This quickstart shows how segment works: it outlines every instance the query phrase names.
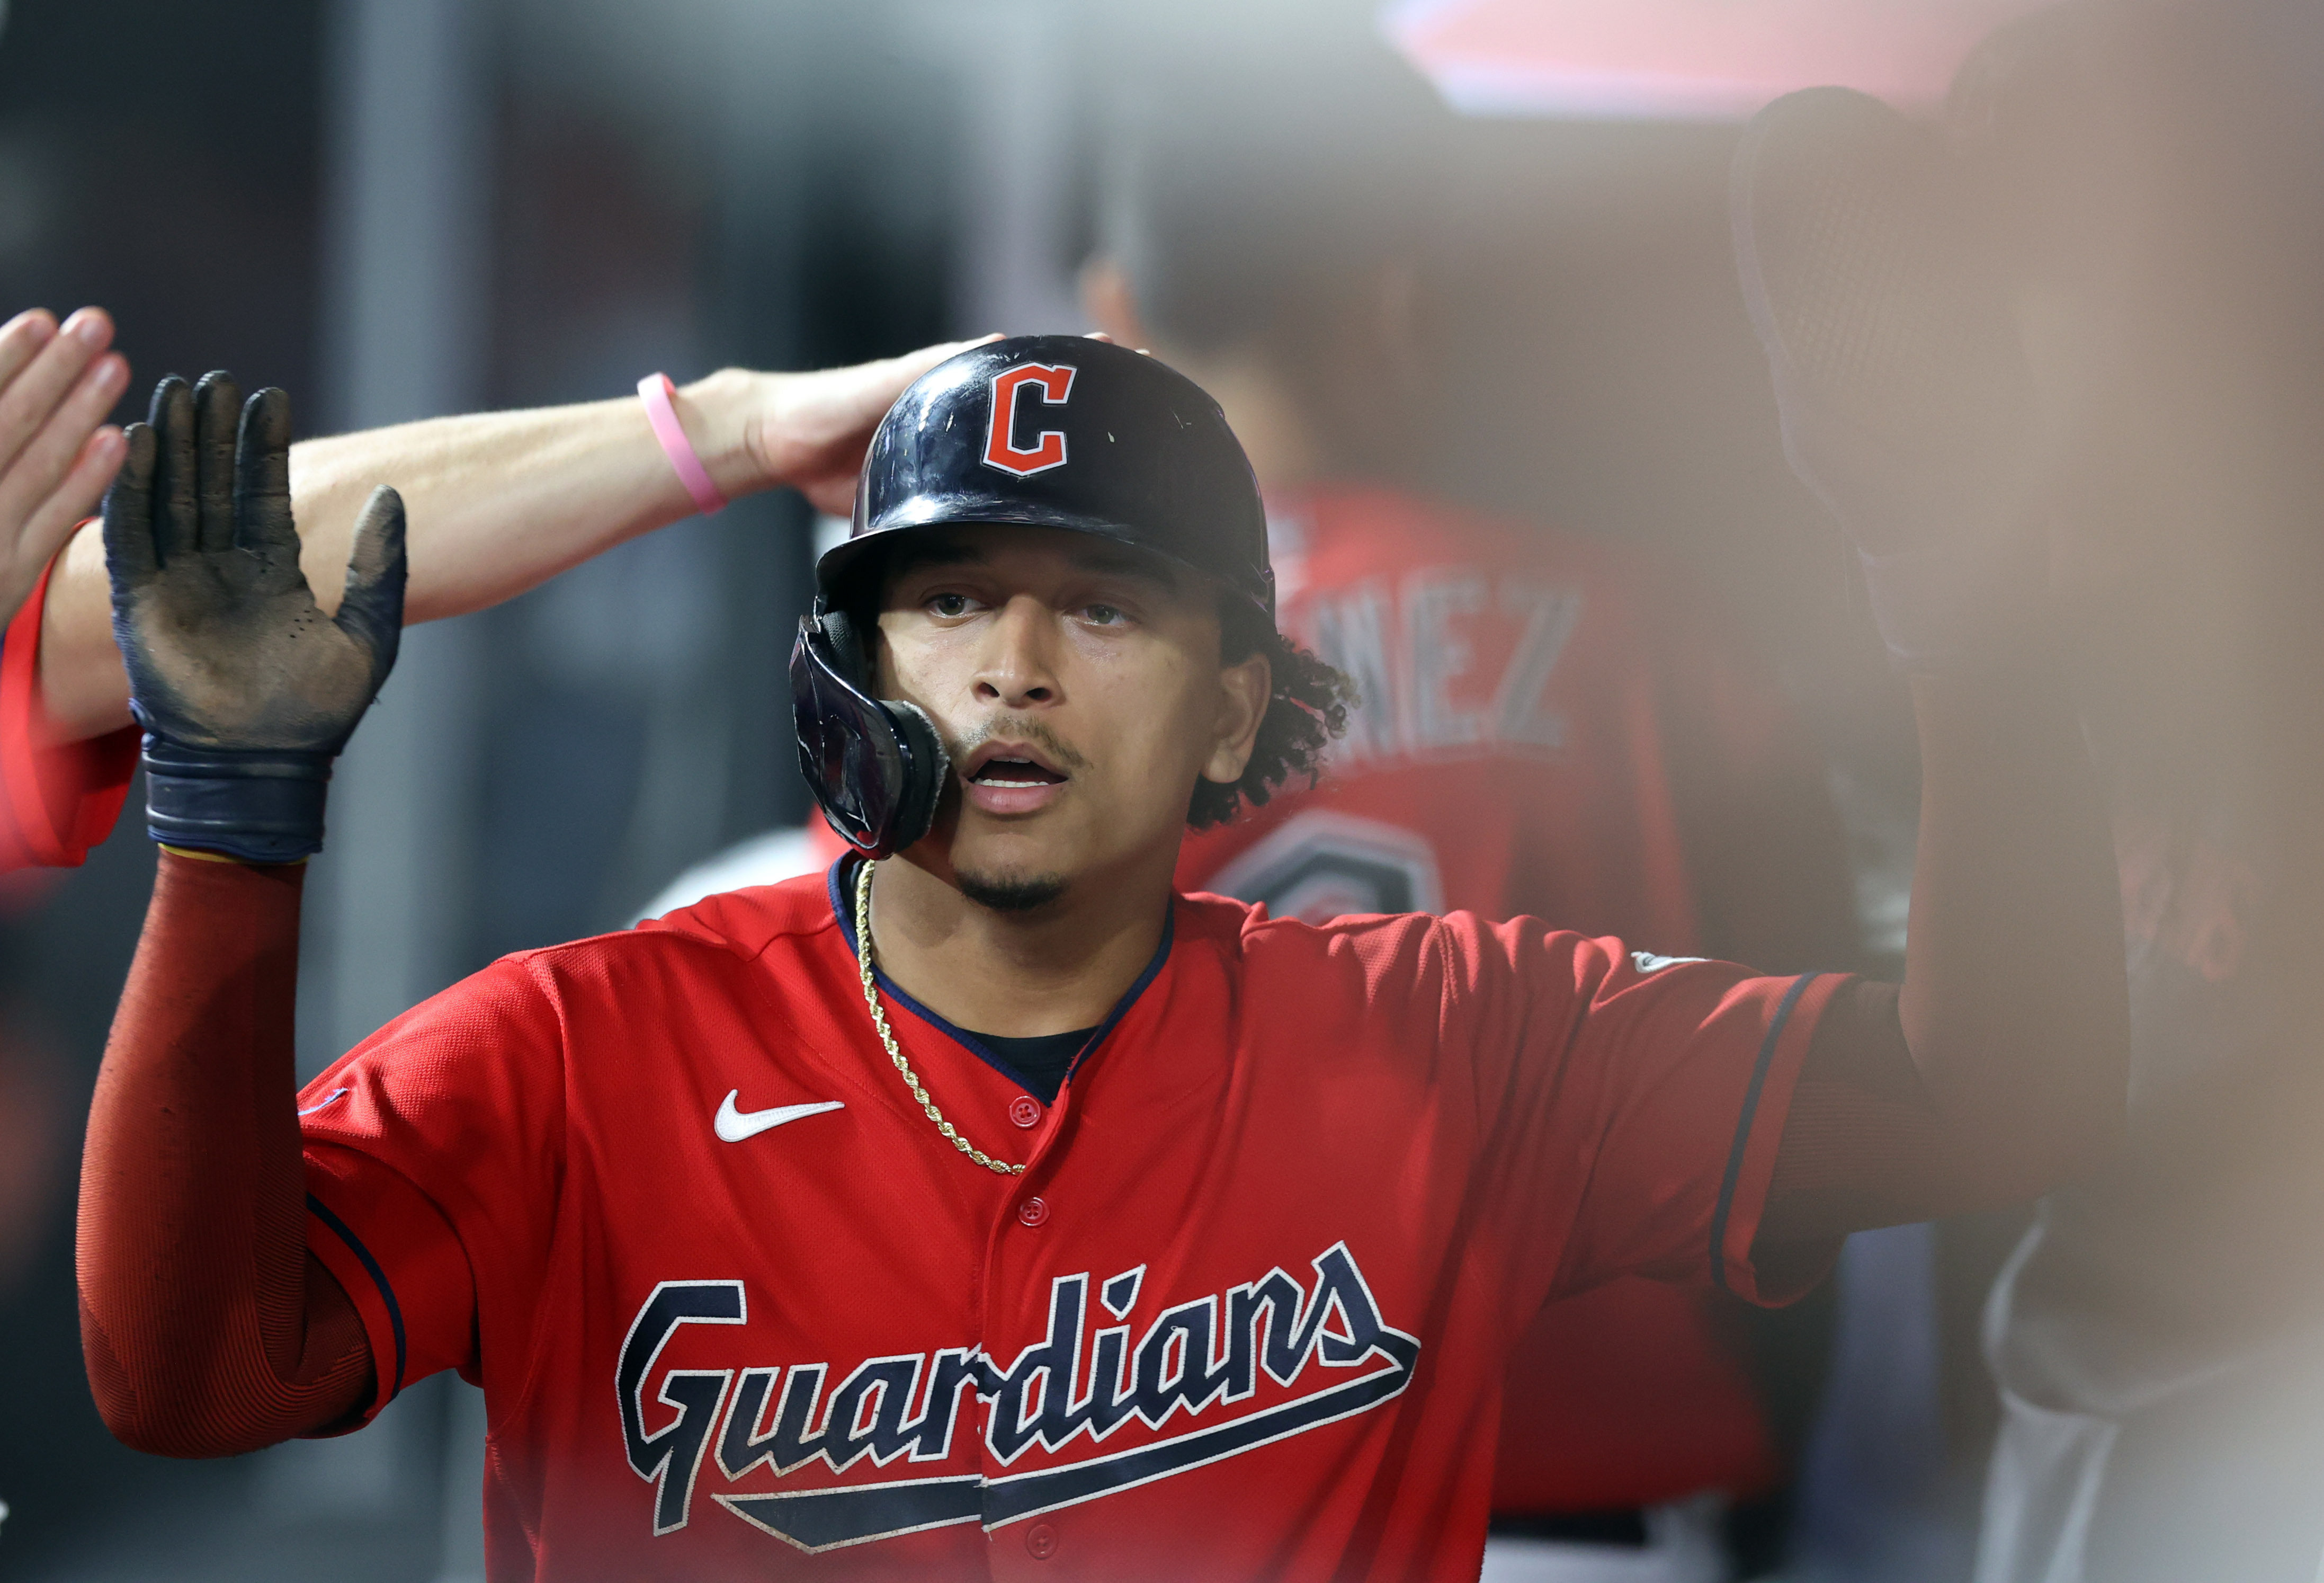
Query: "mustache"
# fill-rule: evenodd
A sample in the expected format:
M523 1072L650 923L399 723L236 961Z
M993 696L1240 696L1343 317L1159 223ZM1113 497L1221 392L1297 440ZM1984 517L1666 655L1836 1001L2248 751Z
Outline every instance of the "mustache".
M985 743L1000 737L1037 745L1049 754L1058 768L1070 771L1087 768L1090 762L1042 722L1028 717L1003 716L987 721L946 745L954 763L962 762Z

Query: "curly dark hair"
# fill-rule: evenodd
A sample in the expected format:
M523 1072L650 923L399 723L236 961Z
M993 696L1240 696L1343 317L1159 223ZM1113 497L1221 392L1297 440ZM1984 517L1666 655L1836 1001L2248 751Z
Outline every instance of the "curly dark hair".
M1222 601L1222 659L1230 665L1261 653L1270 661L1273 690L1243 775L1231 784L1198 779L1189 807L1188 824L1196 830L1224 824L1237 817L1245 802L1260 807L1285 783L1302 775L1311 788L1322 778L1323 753L1345 731L1349 708L1359 700L1351 679L1282 634L1257 611L1230 597Z

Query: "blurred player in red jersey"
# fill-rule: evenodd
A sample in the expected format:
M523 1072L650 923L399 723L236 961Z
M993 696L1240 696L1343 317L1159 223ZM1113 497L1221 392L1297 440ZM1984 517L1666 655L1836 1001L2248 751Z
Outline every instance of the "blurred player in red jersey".
M1845 95L1778 106L1746 147L1739 246L1799 463L1856 538L1889 646L1914 671L1924 772L1922 860L1904 986L1680 961L1526 921L1389 915L1314 927L1171 891L1181 839L1309 770L1342 716L1333 674L1278 634L1257 488L1215 406L1165 365L1085 339L1023 337L951 357L905 392L872 441L851 542L825 555L791 671L804 772L857 851L824 878L723 897L647 928L509 958L398 1020L294 1097L291 1073L300 860L320 846L323 778L393 659L404 582L401 505L383 490L365 507L337 616L323 620L296 565L280 393L254 398L235 448L231 386L165 390L106 505L106 549L150 764L148 825L166 851L91 1116L79 1242L85 1353L107 1422L134 1445L201 1456L357 1426L412 1378L456 1366L484 1384L493 1429L485 1517L495 1578L1037 1576L1445 1578L1477 1575L1508 1350L1542 1301L1632 1273L1697 1279L1773 1301L1812 1282L1847 1229L2022 1197L2100 1158L2119 1134L2123 1024L2119 924L2102 821L2024 582L2010 410L2015 354L1973 319L1935 346L1886 332L1957 281L1954 258L1924 251L1861 300L1820 301L1830 248L1923 234L1924 145L1879 107Z
M1446 115L1419 79L1383 50L1313 72L1194 76L1130 121L1102 198L1102 254L1084 273L1091 316L1120 343L1146 347L1219 393L1264 488L1285 629L1356 680L1362 700L1319 789L1290 788L1246 817L1187 840L1177 881L1317 922L1343 912L1469 910L1491 919L1532 914L1681 957L1708 955L1781 970L1849 967L1858 954L1849 875L1819 753L1742 634L1674 569L1625 547L1511 523L1416 496L1395 481L1419 458L1399 434L1433 406L1414 299L1442 172L1431 167ZM1634 1278L1546 1309L1520 1351L1506 1408L1488 1577L1586 1577L1612 1563L1642 1579L1723 1578L1714 1510L1671 1504L1705 1493L1748 1502L1783 1477L1783 1460L1746 1358L1745 1306L1718 1294ZM1815 1379L1806 1367L1774 1384L1786 1427L1803 1428ZM1774 1511L1755 1511L1748 1572L1773 1569ZM1815 1353L1816 1314L1784 1312L1793 1353Z

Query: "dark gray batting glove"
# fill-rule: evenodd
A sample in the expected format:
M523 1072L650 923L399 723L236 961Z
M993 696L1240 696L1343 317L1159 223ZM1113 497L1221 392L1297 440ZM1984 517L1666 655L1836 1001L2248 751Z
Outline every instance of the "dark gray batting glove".
M133 713L143 728L150 835L155 841L267 865L296 861L321 849L326 788L332 764L392 669L399 646L406 573L403 507L393 489L379 487L365 505L353 541L346 593L336 616L323 615L301 570L289 487L290 403L281 389L263 389L244 404L231 375L216 371L193 389L173 375L156 387L148 422L128 429L128 458L106 499L103 516L115 636L130 678Z

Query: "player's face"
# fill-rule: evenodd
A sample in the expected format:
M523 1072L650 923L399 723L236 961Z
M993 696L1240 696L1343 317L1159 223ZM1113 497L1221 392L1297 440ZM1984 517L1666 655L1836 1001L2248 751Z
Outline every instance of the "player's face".
M912 851L913 860L952 879L970 898L1002 907L1037 906L1084 883L1167 882L1198 775L1230 782L1241 774L1269 689L1265 659L1222 664L1216 593L1197 579L1150 556L1082 533L1039 528L980 526L929 532L890 574L879 621L880 695L910 700L929 713L953 757L953 780L930 837Z

